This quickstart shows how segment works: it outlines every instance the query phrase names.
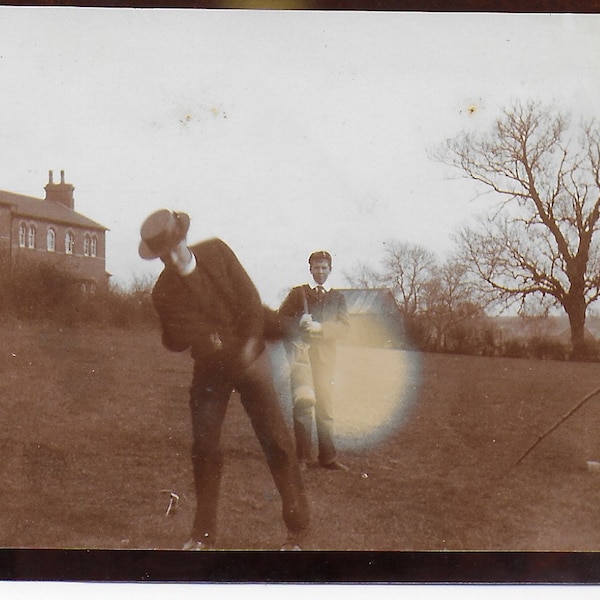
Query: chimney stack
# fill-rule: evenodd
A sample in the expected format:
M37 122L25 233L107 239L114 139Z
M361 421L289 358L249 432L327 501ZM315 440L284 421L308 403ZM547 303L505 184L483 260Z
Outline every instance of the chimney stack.
M50 201L59 202L71 210L74 210L74 198L73 194L74 188L73 184L65 183L64 170L61 170L61 180L59 184L55 184L53 181L53 171L49 170L49 179L48 183L45 187L46 195L45 200Z

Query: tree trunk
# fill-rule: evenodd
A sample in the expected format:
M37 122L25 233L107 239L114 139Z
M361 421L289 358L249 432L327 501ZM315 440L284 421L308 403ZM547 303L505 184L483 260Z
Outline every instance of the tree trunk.
M569 318L571 333L571 344L572 348L571 357L572 360L584 359L587 353L584 333L586 314L585 300L581 297L565 304L565 310Z

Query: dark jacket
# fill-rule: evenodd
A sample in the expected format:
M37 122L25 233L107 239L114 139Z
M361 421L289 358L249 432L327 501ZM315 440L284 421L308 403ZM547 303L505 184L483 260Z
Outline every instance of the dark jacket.
M306 299L308 310L314 320L322 324L322 332L321 336L305 338L310 342L310 352L311 360L316 359L325 364L331 365L335 362L336 350L336 342L346 334L350 326L345 298L342 293L334 289L326 293L323 299L319 300L316 291L306 284L292 289L283 302L278 311L282 325L287 337L292 339L300 336L299 321L304 311L304 296Z
M197 267L190 275L183 277L169 269L163 270L153 289L152 298L162 326L162 342L171 351L183 351L189 348L196 362L212 363L216 358L221 363L236 362L243 356L246 363L257 357L264 348L264 310L257 289L233 252L222 240L214 238L189 247L196 257ZM215 335L220 342L220 348L215 345Z

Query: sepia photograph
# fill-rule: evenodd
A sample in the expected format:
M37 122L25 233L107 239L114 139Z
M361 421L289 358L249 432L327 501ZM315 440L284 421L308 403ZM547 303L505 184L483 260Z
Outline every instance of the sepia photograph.
M375 558L362 573L348 573L360 553L402 561L400 580L428 580L428 565L415 557L480 560L480 581L524 573L510 561L523 554L536 557L532 579L552 580L552 560L600 552L600 15L571 13L267 10L2 5L0 9L0 348L1 422L0 548L9 551L119 551L119 560L150 550L187 570L201 551L205 567L191 578L210 580L230 552L252 552L264 571L295 552L304 571L321 581L341 577L322 557L343 555L344 579L380 581L387 567ZM586 576L600 581L600 566L586 562ZM496 578L486 557L502 562ZM245 579L250 571L233 571L224 577Z

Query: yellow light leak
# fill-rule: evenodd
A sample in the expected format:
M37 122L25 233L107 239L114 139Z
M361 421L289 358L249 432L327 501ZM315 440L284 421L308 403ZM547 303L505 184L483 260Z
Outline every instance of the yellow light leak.
M419 353L405 350L339 344L337 350L334 398L334 426L336 446L340 449L359 449L376 444L386 438L401 427L408 415L418 392L420 372ZM292 408L289 375L289 366L281 343L271 345L270 350L275 384L286 419L291 428Z
M338 353L334 410L334 419L337 444L340 449L349 448L358 448L377 443L401 426L402 421L413 402L418 386L418 353L392 349L345 346L339 346Z

